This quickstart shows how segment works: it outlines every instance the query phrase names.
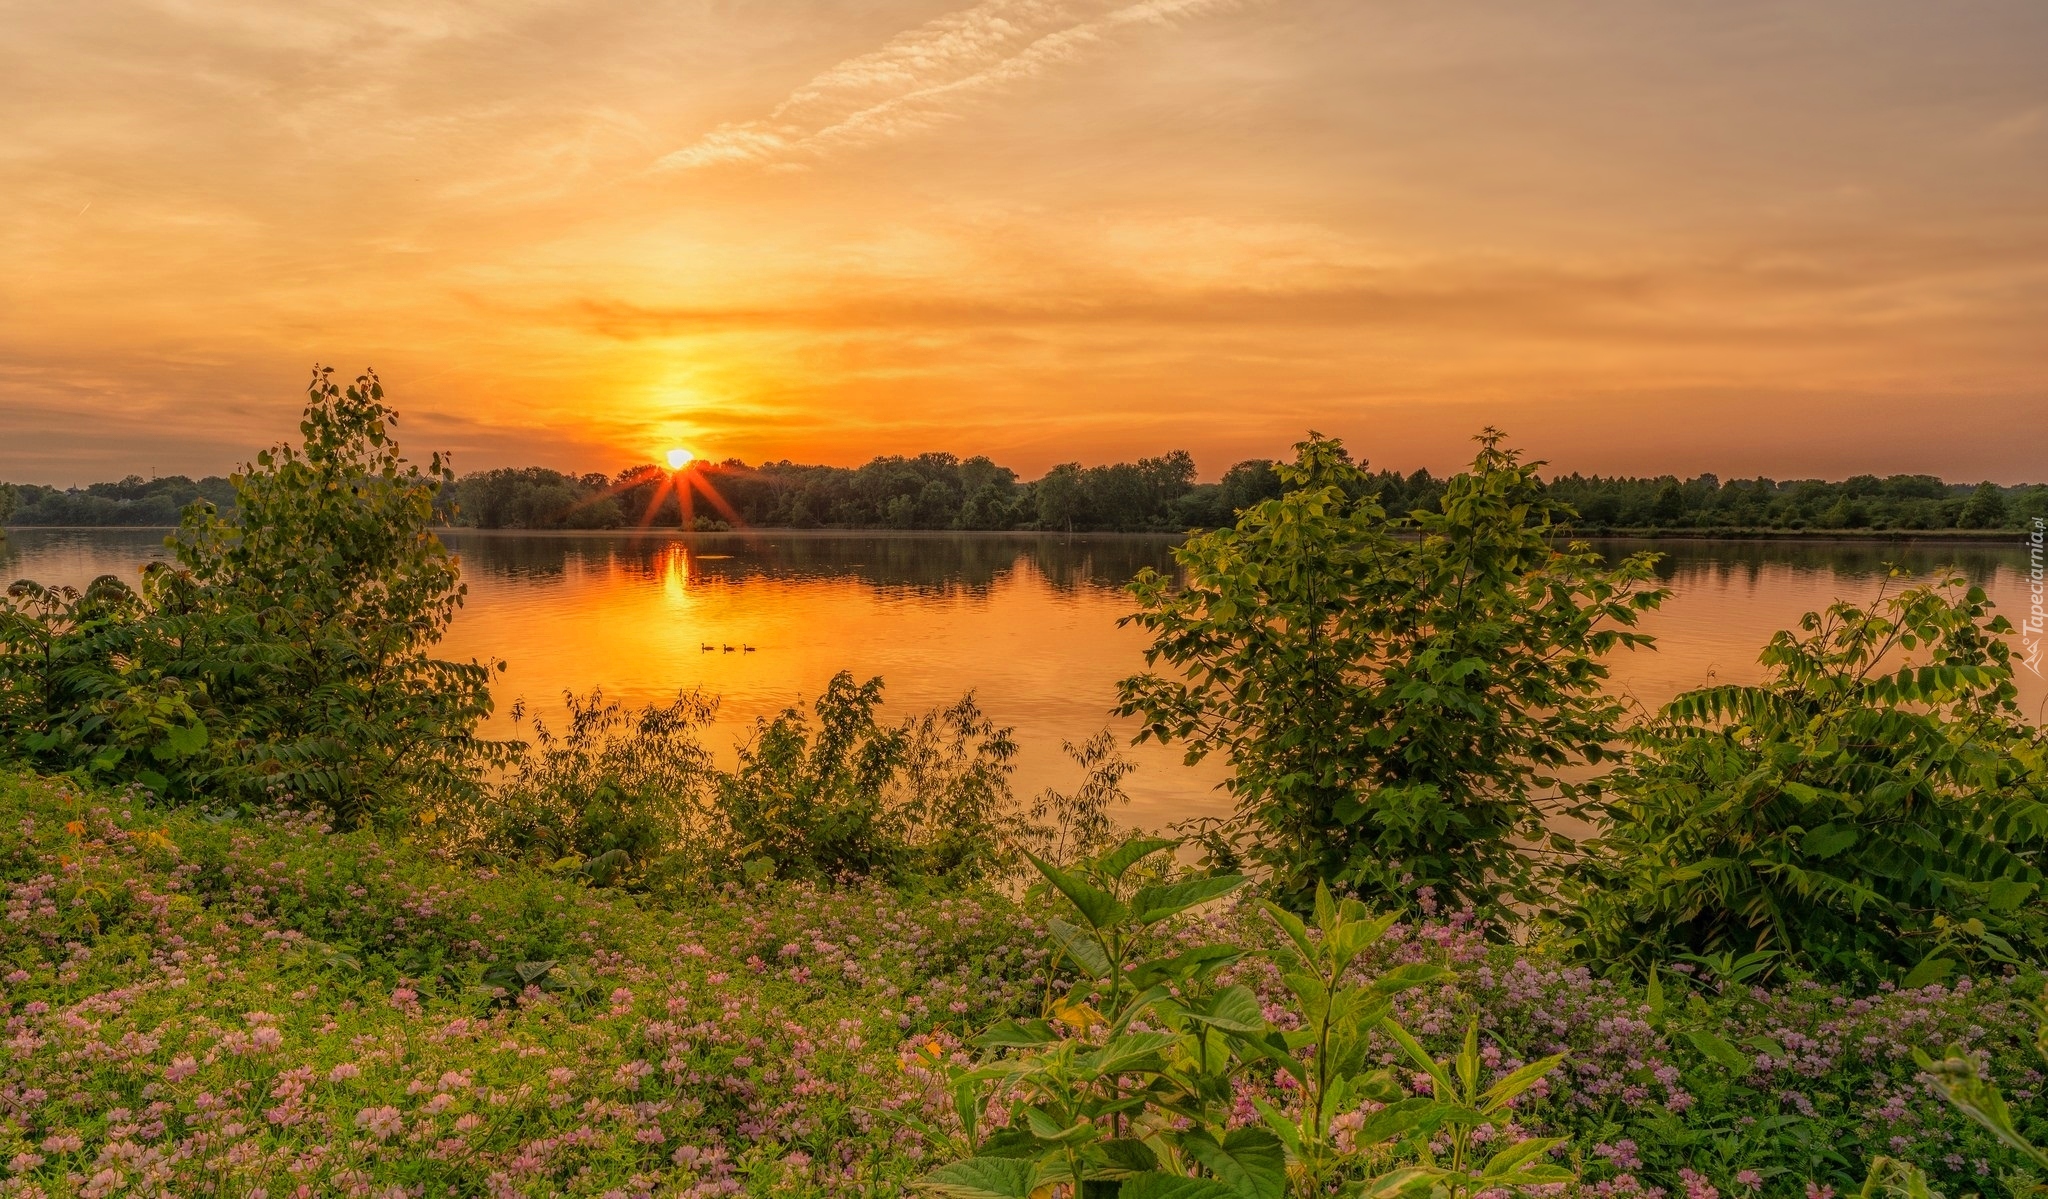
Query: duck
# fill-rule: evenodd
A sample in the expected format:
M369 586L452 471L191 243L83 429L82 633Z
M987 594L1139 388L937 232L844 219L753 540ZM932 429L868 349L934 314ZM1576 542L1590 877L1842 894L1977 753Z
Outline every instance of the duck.
M755 647L748 644L742 643L742 652L749 653L755 652Z
M735 647L729 644L724 644L722 647L723 652L728 653L734 652Z
M714 645L707 643L702 643L700 646L700 652L711 652L716 648Z

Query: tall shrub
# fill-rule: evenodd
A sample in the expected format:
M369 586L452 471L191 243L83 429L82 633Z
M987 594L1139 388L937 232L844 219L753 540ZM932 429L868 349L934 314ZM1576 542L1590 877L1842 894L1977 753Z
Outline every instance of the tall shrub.
M423 467L402 457L391 432L397 418L374 374L343 387L318 368L309 387L300 446L278 444L233 478L236 510L226 518L204 500L187 509L172 543L179 563L147 567L139 591L110 576L79 592L16 583L0 616L0 743L46 767L144 783L173 798L288 796L325 805L348 821L438 801L476 788L485 768L508 755L507 747L478 738L477 726L491 712L490 664L441 660L432 654L464 596L458 564L432 533L432 498L450 476L438 453Z
M1452 901L1487 906L1524 889L1530 875L1516 841L1541 838L1546 797L1565 794L1560 769L1604 758L1622 711L1601 689L1608 651L1651 641L1630 627L1667 594L1654 581L1650 554L1610 566L1583 544L1556 545L1551 523L1564 510L1546 499L1535 470L1489 430L1470 468L1451 480L1435 508L1392 517L1375 501L1368 477L1336 441L1312 435L1280 471L1286 493L1244 509L1234 527L1190 538L1176 553L1185 581L1147 570L1132 585L1140 610L1126 620L1152 634L1147 665L1164 667L1122 681L1119 711L1144 719L1141 736L1184 745L1190 762L1217 751L1228 756L1240 830L1283 889L1305 898L1320 879L1350 885L1371 899L1432 885Z

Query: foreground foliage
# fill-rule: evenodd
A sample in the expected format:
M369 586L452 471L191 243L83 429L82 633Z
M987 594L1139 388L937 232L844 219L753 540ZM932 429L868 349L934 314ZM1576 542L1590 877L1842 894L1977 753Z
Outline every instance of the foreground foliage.
M0 958L9 1043L0 1065L0 1153L14 1194L389 1194L392 1186L493 1194L887 1195L942 1164L914 1121L948 1144L1003 1135L1009 1104L960 1107L956 1076L988 1060L967 1041L987 1029L1052 1030L1059 1042L994 1051L995 1060L1099 1053L1108 1029L1079 1010L1113 1011L1178 1073L1126 1087L1204 1112L1219 1147L1323 1142L1336 1177L1452 1166L1451 1116L1426 1138L1373 1139L1418 1099L1466 1108L1530 1065L1567 1055L1485 1123L1467 1123L1463 1164L1484 1168L1511 1146L1568 1138L1539 1154L1603 1197L1716 1186L1724 1195L1803 1196L1807 1179L1848 1192L1880 1153L1916 1164L1952 1195L1994 1187L2021 1159L1921 1085L1912 1047L1946 1045L2001 1088L2021 1135L2047 1139L2029 1000L2040 979L1996 977L1859 998L1807 981L1766 990L1672 975L1651 995L1536 952L1499 946L1466 921L1362 922L1340 903L1304 925L1307 947L1243 890L1147 924L1140 916L1229 886L1167 872L1163 853L1131 867L1098 936L1062 899L1060 919L1080 937L990 891L942 895L796 883L731 887L666 906L519 865L479 872L374 831L332 832L301 816L156 809L56 782L0 775ZM1093 974L1050 937L1201 977L1163 999ZM1190 1129L1175 1129L1181 1169L1221 1178ZM1444 1078L1366 1017L1384 1007ZM1196 1039L1211 1050L1205 1064L1180 1057Z

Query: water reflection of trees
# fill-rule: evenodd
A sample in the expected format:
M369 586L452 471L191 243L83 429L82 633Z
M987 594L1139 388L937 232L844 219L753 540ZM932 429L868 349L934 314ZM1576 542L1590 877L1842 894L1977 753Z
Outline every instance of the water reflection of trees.
M779 530L745 534L664 535L660 534L527 535L454 532L446 534L448 545L462 556L465 572L507 582L554 582L576 571L596 570L652 583L680 567L694 580L739 582L754 579L798 581L851 580L882 590L938 595L981 595L1022 568L1062 591L1121 587L1146 566L1172 570L1172 537L1133 535L795 535Z
M1901 541L1897 542L1671 539L1667 540L1603 539L1592 543L1610 558L1650 547L1662 555L1656 569L1663 579L1707 576L1723 581L1740 580L1754 584L1770 569L1788 569L1799 573L1830 574L1850 585L1859 578L1876 582L1894 564L1919 576L1952 567L1977 584L1989 582L2002 570L2018 570L2024 562L2024 551L2015 543Z

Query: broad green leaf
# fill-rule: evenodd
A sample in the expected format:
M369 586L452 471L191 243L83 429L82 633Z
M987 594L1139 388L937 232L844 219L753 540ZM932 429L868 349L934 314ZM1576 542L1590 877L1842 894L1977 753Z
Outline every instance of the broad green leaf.
M1559 1054L1524 1065L1493 1083L1480 1097L1480 1108L1490 1114L1500 1110L1564 1061L1567 1055Z
M1140 924L1152 924L1192 907L1220 898L1241 886L1247 880L1237 874L1199 878L1162 886L1140 888L1128 904L1133 916Z
M1120 879L1129 868L1145 858L1161 851L1175 848L1181 843L1175 840L1161 838L1133 837L1108 851L1096 859L1094 865L1104 875L1113 879Z
M1411 1059L1431 1077L1435 1090L1435 1096L1441 1100L1450 1100L1458 1093L1444 1069L1398 1022L1391 1018L1382 1020L1380 1027L1396 1040L1408 1054Z
M1077 874L1052 865L1027 852L1026 856L1039 871L1072 903L1074 907L1092 927L1099 930L1116 924L1124 914L1124 907L1111 894L1086 881Z
M1045 1020L1032 1020L1021 1022L1014 1020L1004 1020L976 1036L972 1043L981 1048L1018 1048L1035 1047L1055 1042L1061 1038Z
M924 1175L913 1184L917 1189L955 1199L1029 1199L1037 1183L1038 1169L1035 1161L1004 1158L974 1157L943 1166Z
M1481 1176L1486 1179L1500 1179L1510 1175L1523 1173L1529 1164L1542 1164L1536 1161L1553 1147L1564 1143L1567 1138L1532 1138L1505 1147L1488 1160Z
M1176 1174L1155 1171L1130 1175L1125 1178L1118 1193L1118 1199L1241 1199L1240 1193L1226 1184L1211 1178L1195 1178Z
M1700 1054L1729 1070L1735 1077L1741 1077L1749 1073L1754 1066L1754 1060L1738 1048L1715 1034L1702 1030L1686 1029L1681 1033Z
M1809 857L1825 860L1834 857L1856 844L1861 834L1855 826L1830 823L1821 825L1808 831L1801 839L1801 852Z
M1354 1142L1363 1149L1375 1148L1397 1140L1422 1123L1439 1106L1438 1101L1427 1097L1410 1097L1381 1108L1366 1119L1354 1136Z
M1157 1170L1159 1165L1157 1155L1144 1141L1131 1138L1118 1138L1100 1141L1095 1148L1106 1162L1106 1166L1091 1172L1091 1177L1110 1178L1123 1178L1136 1173Z
M1300 1151L1300 1130L1286 1114L1266 1100L1253 1095L1251 1100L1268 1130L1274 1133L1289 1154L1298 1156Z
M1077 1063L1078 1067L1094 1076L1107 1077L1136 1070L1157 1067L1161 1052L1178 1041L1178 1036L1170 1032L1125 1033L1114 1038L1102 1047L1082 1056Z
M1952 959L1931 955L1921 961L1905 975L1900 984L1905 989L1911 990L1926 987L1943 981L1956 969L1956 962Z
M1227 1185L1243 1199L1280 1199L1286 1192L1286 1160L1281 1140L1272 1132L1262 1128L1238 1128L1228 1132L1219 1144L1206 1130L1196 1129L1182 1135L1179 1143L1184 1153L1205 1168L1219 1181Z
M1262 1008L1255 994L1243 986L1232 986L1210 997L1196 1008L1190 1008L1188 1012L1189 1019L1226 1031L1245 1033L1256 1033L1264 1031L1266 1026Z
M1453 972L1441 966L1422 963L1409 963L1384 972L1374 978L1370 988L1378 995L1389 996L1419 986L1429 985L1451 977Z
M1355 1199L1399 1199L1428 1194L1438 1180L1447 1177L1447 1171L1431 1166L1409 1166L1396 1169L1388 1173L1367 1178L1344 1192Z
M1317 955L1316 947L1307 934L1307 927L1297 916L1269 900L1260 900L1260 906L1267 916L1289 939L1305 961L1313 961Z
M1107 979L1111 972L1110 961L1098 942L1087 932L1057 918L1049 918L1048 925L1051 937L1069 959L1093 979L1100 980Z

